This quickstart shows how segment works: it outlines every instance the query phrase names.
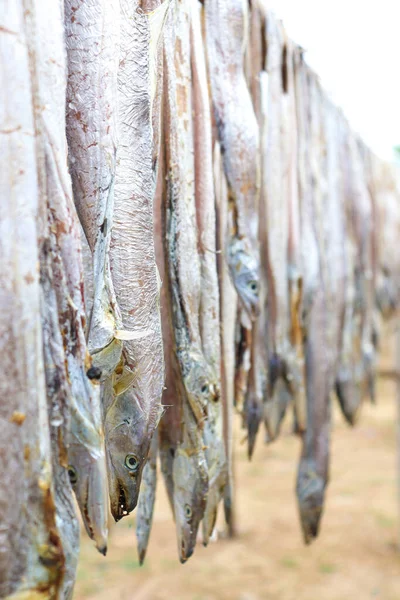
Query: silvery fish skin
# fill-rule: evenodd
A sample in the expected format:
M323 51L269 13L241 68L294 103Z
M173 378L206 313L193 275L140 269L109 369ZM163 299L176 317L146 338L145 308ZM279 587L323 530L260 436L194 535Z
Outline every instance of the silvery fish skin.
M289 383L293 396L294 420L294 431L300 434L304 432L306 427L306 408L304 362L303 339L304 332L302 327L300 309L302 298L302 289L303 281L302 274L301 251L300 188L298 162L300 158L300 151L298 139L298 129L296 103L296 86L297 68L302 50L293 43L290 39L286 38L285 45L286 49L287 97L286 142L286 151L289 155L288 160L288 223L289 227L288 238L288 268L290 319L290 353L288 359L290 375L291 379Z
M399 184L388 165L382 165L380 161L375 158L372 162L375 187L376 217L375 227L377 231L378 246L377 251L377 282L376 287L377 305L383 320L387 321L397 314L399 303L399 269L396 259L395 253L391 250L398 235L400 222L397 195L399 191Z
M290 104L287 75L287 64L284 64L286 51L284 32L282 26L270 12L266 20L267 55L266 66L268 77L267 93L268 101L265 122L267 131L262 148L262 158L263 168L262 179L263 197L265 204L265 217L267 221L267 245L266 249L267 263L268 313L268 363L269 385L264 410L265 423L271 440L277 437L286 408L292 397L292 390L289 384L291 376L289 360L293 353L290 342L290 317L288 247L289 249L289 196L290 176L292 172L290 161L290 124L288 120Z
M251 367L251 351L252 333L251 324L249 325L247 315L239 305L237 312L235 336L235 363L234 386L234 402L235 410L242 416L242 420L246 419L245 415L246 409L246 395L249 377L249 371Z
M174 331L172 323L172 296L166 263L167 249L165 242L165 228L166 222L165 206L167 189L165 175L165 154L161 154L159 164L155 209L156 254L158 267L163 284L161 290L161 307L166 376L163 397L164 413L159 425L159 450L161 469L167 490L168 496L176 524L178 544L178 554L181 562L185 562L193 553L199 523L203 516L205 508L205 500L208 487L207 474L201 436L196 425L195 419L188 406L184 410L184 404L188 405L188 400L183 383L176 351ZM185 432L191 426L191 437ZM165 148L164 142L160 147Z
M373 397L373 387L375 355L373 340L375 300L374 252L373 243L374 216L372 199L367 184L367 176L364 170L363 157L357 139L347 126L346 133L346 156L347 168L345 172L347 176L347 184L345 188L345 199L350 231L350 238L353 244L353 271L350 275L354 280L353 318L352 337L352 368L349 373L349 365L344 371L342 364L338 374L337 391L342 411L350 424L354 424L359 414L363 397L370 391Z
M225 244L225 234L228 221L228 190L223 168L220 147L216 142L213 154L213 166L216 198L217 220L217 235L218 271L220 292L221 338L221 385L223 412L223 433L228 471L227 481L224 492L224 507L225 519L229 531L229 535L233 535L235 531L235 516L233 466L233 418L234 396L235 348L235 332L238 301L236 292L231 280L224 254Z
M247 446L248 450L248 458L251 459L254 451L256 439L260 425L265 414L268 397L269 366L268 361L268 346L266 342L269 334L268 325L268 297L267 293L268 253L268 219L265 186L262 186L259 207L259 232L261 263L260 282L260 310L256 319L253 323L249 380L246 398L244 419L248 434ZM266 148L269 133L268 126L268 106L269 102L268 91L268 75L264 69L259 73L260 97L260 115L261 147ZM267 430L267 440L271 440L273 436ZM264 420L269 426L269 419Z
M81 246L84 286L84 298L86 314L90 316L92 310L94 295L93 259L92 254L82 227L80 226L80 234ZM87 340L88 333L88 321L86 321L85 334Z
M142 472L148 453L152 437L162 412L161 399L164 377L164 370L159 301L159 278L155 260L153 222L153 204L156 184L153 157L152 104L155 91L152 84L157 81L157 69L151 69L151 43L153 43L150 18L140 10L138 1L122 0L120 4L124 17L121 22L118 79L118 117L119 139L114 190L114 222L110 251L111 274L125 332L122 359L113 376L114 394L109 393L103 402L111 509L114 518L118 520L136 508ZM165 11L167 6L165 2L157 10Z
M201 427L207 413L208 403L218 396L218 383L216 375L207 363L202 348L200 329L201 271L198 247L195 205L193 132L190 51L190 2L187 0L175 5L169 21L168 38L165 48L165 64L166 68L165 91L166 115L165 124L168 128L167 151L168 198L167 213L168 270L171 284L173 317L177 354L182 374L183 381L192 410Z
M234 400L236 409L242 416L243 426L248 428L249 453L251 456L256 433L259 426L259 406L255 409L253 392L246 395L249 382L249 372L252 365L252 327L244 310L240 308L238 310L236 344L235 389ZM260 143L263 120L262 107L261 74L263 70L265 58L264 38L265 18L257 3L251 6L248 35L250 42L247 46L245 58L246 70L246 76L260 132ZM261 292L263 274L261 268L260 275L260 313L263 309ZM258 217L257 210L253 212ZM260 255L263 252L260 246ZM262 266L262 255L260 258Z
M69 469L74 472L74 489L86 528L100 551L104 553L107 542L107 528L108 496L105 477L106 469L103 430L101 420L99 387L92 383L86 373L91 366L84 333L85 317L83 293L83 277L80 250L80 235L78 219L72 197L71 183L67 169L65 129L65 108L66 70L63 40L63 13L61 4L52 7L52 16L55 23L51 28L46 18L47 10L41 5L42 14L37 19L40 48L38 88L38 100L44 108L40 113L41 140L45 170L40 184L47 197L49 228L54 237L53 254L58 257L52 264L54 289L57 296L60 327L64 342L66 367L70 384L69 406L71 417L68 445Z
M154 506L156 496L157 470L158 432L155 432L151 444L148 459L143 471L136 517L136 532L139 562L142 566L145 558L152 525Z
M181 411L184 391L180 376L179 368L174 350L174 337L172 323L172 309L170 303L171 297L165 262L165 208L166 190L165 167L165 143L162 136L158 163L157 182L154 207L155 248L157 265L162 283L160 296L162 333L165 362L165 384L163 392L162 401L164 408L164 412L158 427L160 465L172 511L174 511L173 500L173 473L172 469L175 452L180 440L180 427L182 419Z
M363 363L368 394L372 403L375 403L376 397L375 389L376 371L377 367L376 362L376 347L377 347L375 322L377 310L376 309L376 297L378 262L378 244L376 227L377 213L376 195L374 187L372 157L371 152L357 134L356 136L357 148L360 156L362 168L362 175L364 179L366 191L366 200L368 205L370 226L369 225L367 236L367 242L363 248L367 255L365 261L366 268L363 272L364 277L365 297L365 316L363 334Z
M311 260L308 268L304 263L304 294L303 313L305 321L305 343L307 410L307 428L303 438L303 448L298 472L297 493L304 540L309 543L318 535L329 473L330 409L330 396L336 375L340 351L345 305L345 288L344 239L345 229L343 205L340 200L339 167L338 120L337 111L327 99L313 73L309 71L306 76L308 83L310 126L310 170L312 195L303 198L304 220L311 218L310 229L314 234L313 245L303 243L304 261L311 247L318 253ZM310 267L316 266L315 279L308 278L313 272ZM307 89L302 89L303 94L307 94Z
M0 387L0 459L2 474L0 493L0 596L5 597L53 599L57 597L62 585L62 575L65 558L56 521L55 495L52 479L50 436L47 410L40 312L38 233L38 213L46 197L38 182L45 174L41 140L42 131L39 122L38 73L43 64L48 37L44 37L45 47L39 53L36 18L46 11L50 28L60 47L62 38L57 18L58 6L53 2L13 1L4 3L0 21L1 78L4 85L0 113L0 150L4 163L1 174L2 208L0 219L0 304L0 348L2 353Z
M119 48L119 0L104 2L100 0L79 1L65 0L65 35L67 50L68 77L66 115L69 166L72 179L75 204L93 256L94 295L88 330L88 346L97 367L101 368L103 380L112 373L120 358L123 343L115 338L115 331L121 329L121 317L116 300L110 272L109 251L113 221L117 139L117 79Z
M224 245L231 276L243 307L253 320L259 309L259 252L257 240L257 222L255 217L259 191L259 130L243 69L244 53L247 41L248 5L246 0L206 0L205 5L207 51L213 106L229 192L229 223L227 223L227 239Z
M216 393L215 376L205 359L202 351L199 322L200 296L200 263L197 247L197 234L195 210L193 142L190 65L190 3L185 1L171 9L164 38L165 66L164 80L165 102L166 178L165 217L166 261L174 338L174 350L179 366L184 389L180 441L175 453L172 467L174 491L174 512L177 529L178 549L181 562L185 562L193 554L199 525L204 513L208 488L208 478L202 438L203 420L210 402Z
M216 387L214 400L208 403L208 415L204 425L203 439L208 470L209 486L206 509L203 520L203 545L207 544L214 527L217 513L217 508L223 492L227 475L227 469L223 436L221 392L220 315L216 249L216 220L212 154L212 131L204 48L200 20L200 4L194 3L191 13L191 58L194 120L195 195L195 203L197 223L201 273L200 328L202 347L205 359L215 374Z
M52 266L57 260L57 256L54 252L54 234L50 233L47 210L47 206L42 206L43 213L40 220L43 230L40 235L40 266L41 308L43 339L43 354L45 362L45 370L48 414L50 424L53 479L55 495L56 515L56 521L65 558L64 567L64 572L60 594L62 598L71 598L74 588L79 552L80 530L72 495L72 489L68 471L68 445L70 422L70 394L68 378L65 366L64 344L60 329L57 297L53 285L54 276Z
M342 114L340 121L342 186L344 207L346 219L345 223L346 237L345 241L346 263L346 285L345 308L342 342L342 347L336 380L336 391L343 414L350 425L354 425L359 415L362 400L366 392L364 379L361 341L362 333L362 306L359 300L359 277L357 273L357 264L358 244L354 224L353 197L354 191L353 174L354 170L353 161L349 145L351 133L348 123Z

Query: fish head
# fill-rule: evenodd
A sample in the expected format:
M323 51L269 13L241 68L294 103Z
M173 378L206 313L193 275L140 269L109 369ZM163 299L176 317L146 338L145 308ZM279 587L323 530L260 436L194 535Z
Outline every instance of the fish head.
M107 549L108 523L108 511L109 503L105 455L103 448L91 451L77 439L73 437L68 447L68 475L78 503L86 530L90 538L94 540L98 551L105 556Z
M190 353L188 360L188 368L184 378L184 383L190 399L192 399L191 406L203 406L204 410L202 415L195 414L199 418L207 416L207 405L211 402L218 402L221 397L220 385L217 377L214 371L208 364L200 353Z
M317 467L314 460L302 458L300 462L296 487L300 517L303 532L304 542L308 545L318 536L320 524L324 506L326 478L317 473Z
M255 258L253 253L242 240L236 238L234 242L229 245L227 257L230 272L232 280L239 297L241 304L251 319L253 320L259 315L260 293L260 279L258 262Z
M257 398L256 392L252 389L248 389L248 396L246 406L246 423L248 434L248 457L250 461L254 451L256 440L263 414L263 408L262 399Z
M181 563L185 563L193 553L196 542L197 534L199 526L204 514L206 504L208 489L208 478L204 459L197 454L188 452L180 447L175 453L173 468L174 492L174 512L176 524L179 556Z
M153 413L148 413L141 407L134 390L131 388L115 398L105 416L106 455L107 459L111 512L116 522L136 509L143 469L147 460L152 437L157 425L161 412Z

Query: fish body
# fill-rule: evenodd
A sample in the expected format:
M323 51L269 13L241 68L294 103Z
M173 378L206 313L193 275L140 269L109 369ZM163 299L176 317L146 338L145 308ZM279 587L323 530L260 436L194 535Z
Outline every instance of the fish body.
M0 107L0 152L5 162L0 179L2 194L2 210L0 218L0 303L0 348L2 352L0 394L0 459L2 474L2 485L0 491L0 596L39 596L44 599L57 598L62 588L65 556L56 519L56 502L52 471L50 434L47 410L40 312L38 218L46 197L42 184L46 176L43 148L43 130L40 116L39 73L50 56L48 45L53 40L56 53L62 48L62 29L58 3L13 1L3 4L0 29L2 96ZM43 38L38 35L42 32L38 24L44 13L49 26Z
M259 193L259 130L244 72L244 54L247 42L248 24L248 8L246 0L207 0L205 4L206 34L206 42L213 107L222 154L225 173L229 191L229 220L227 224L225 253L232 279L243 307L253 320L259 309L259 252L257 240L257 205Z
M121 358L122 342L115 337L115 331L121 329L121 316L117 303L110 271L109 255L114 209L114 192L118 138L117 133L117 114L118 110L117 81L119 50L119 1L104 2L96 0L74 2L67 0L65 4L65 33L68 66L67 107L66 115L69 167L72 179L75 204L93 257L93 268L94 294L88 329L88 346L96 367L101 368L103 380L112 373Z
M345 224L343 205L340 200L339 141L338 133L339 127L337 111L326 98L314 74L302 63L303 74L299 81L304 84L299 91L303 94L303 111L301 118L306 117L300 134L306 136L302 143L309 143L310 159L308 175L309 179L302 200L303 233L302 237L304 284L304 294L302 307L305 331L305 353L307 412L307 426L303 438L303 448L298 472L297 489L300 515L305 543L309 543L318 535L329 473L330 417L330 396L333 388L340 355L345 305L345 283L344 244Z
M159 298L159 279L155 260L153 211L156 177L153 155L154 151L152 113L158 72L152 66L152 33L150 17L140 10L138 1L122 0L121 6L120 50L117 85L118 93L118 127L119 137L114 188L114 224L112 232L110 251L111 274L125 334L121 361L113 375L113 391L103 401L111 510L116 521L136 508L142 472L149 450L152 437L162 413L161 401L164 373ZM165 11L168 5L159 3L157 10Z
M299 155L298 132L296 101L296 69L302 50L295 45L290 39L286 38L285 44L286 48L284 55L286 73L287 103L287 117L285 122L286 148L288 155L288 183L287 187L288 199L288 266L290 322L290 349L288 357L289 373L290 380L288 384L293 397L294 419L294 431L300 434L306 430L306 406L304 368L303 333L300 310L302 300L303 284L301 254L301 211L299 173L298 165Z
M268 97L264 126L266 130L262 150L263 172L262 197L265 204L266 234L266 256L268 324L268 371L269 383L264 409L265 422L270 439L274 439L279 433L281 423L292 394L289 384L292 377L290 370L290 360L292 353L290 341L290 317L288 247L289 249L289 195L292 171L291 167L290 136L290 100L287 73L287 55L283 28L273 14L269 14L266 21L267 56L266 65L268 80L265 91Z
M53 481L55 497L56 515L56 521L65 558L61 592L62 598L72 598L74 586L79 553L80 535L80 527L76 513L68 467L68 447L70 423L70 392L67 372L65 366L65 357L63 340L60 327L57 298L53 284L54 247L52 248L52 237L55 235L50 233L47 211L45 205L41 219L42 230L39 236L40 258L41 314L43 338L43 354L45 362L45 371L48 413L50 426Z
M203 353L200 329L201 269L198 248L195 197L195 177L192 102L190 34L190 22L191 2L186 1L176 4L171 12L168 43L165 48L166 83L165 90L165 126L168 127L167 152L168 198L166 232L168 244L168 266L172 297L172 316L176 340L176 349L183 381L192 410L201 427L207 412L208 402L218 396L218 385L217 376L207 362Z
M342 347L336 381L336 392L342 412L349 424L354 425L358 417L362 401L366 391L364 381L361 339L362 335L362 304L360 300L360 282L357 264L358 245L354 223L353 197L354 191L354 160L350 148L350 140L351 132L348 124L343 115L340 121L340 134L342 138L341 151L342 189L345 217L346 286L344 322L343 327Z
M235 350L235 340L236 320L238 303L237 295L230 276L224 252L225 248L225 234L228 221L228 190L223 168L220 148L218 142L214 146L213 161L213 167L216 197L218 270L220 293L220 305L221 325L220 329L221 341L221 384L223 415L223 435L227 465L227 480L224 490L224 508L225 520L228 527L229 535L233 536L235 532L234 476L233 467L233 420L234 398Z
M197 247L197 230L195 206L192 108L190 58L190 19L191 3L186 1L174 5L169 15L164 38L164 91L164 127L166 155L166 190L164 206L165 224L165 259L168 282L171 322L173 326L173 347L183 387L179 444L174 452L172 467L173 501L180 560L184 562L193 554L198 528L204 514L208 489L207 465L204 454L202 434L208 406L217 393L215 374L206 360L202 348L200 332L200 260Z
M157 461L158 437L157 432L153 436L149 453L148 460L144 468L143 473L138 504L136 518L136 532L139 561L142 565L145 558L152 525L154 506L156 495L157 473Z
M47 108L40 113L42 137L42 149L45 168L42 182L43 193L47 195L47 210L51 241L53 286L57 299L59 323L64 345L65 361L69 383L69 399L70 423L68 441L69 472L73 472L73 486L87 531L101 552L105 552L107 542L108 494L105 476L106 470L103 429L101 419L99 386L87 376L91 364L84 333L85 317L79 223L72 197L71 183L66 165L65 112L66 70L61 5L57 8L57 24L51 38L45 43L48 25L44 16L37 21L40 25L39 39L41 52L46 52L53 60L43 59L44 66L40 71L38 94L41 104ZM59 45L55 45L55 35L59 35Z
M214 375L215 393L212 401L208 404L203 436L209 481L209 487L206 508L203 521L203 544L207 544L214 528L218 506L225 484L227 472L223 432L221 392L221 374L219 286L217 270L216 245L216 220L212 152L212 131L204 48L200 20L200 5L195 3L191 11L191 64L194 118L195 204L198 235L198 245L200 257L200 304L199 319L202 350L205 358Z

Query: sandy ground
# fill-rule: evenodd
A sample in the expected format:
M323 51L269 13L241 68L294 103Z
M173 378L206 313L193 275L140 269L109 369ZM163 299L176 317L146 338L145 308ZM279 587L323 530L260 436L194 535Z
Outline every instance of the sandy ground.
M105 558L98 554L89 539L82 537L81 556L74 600L243 600L365 600L369 599L400 600L400 553L397 549L400 529L400 518L397 496L396 419L395 386L390 380L380 379L378 386L378 407L365 404L359 425L353 431L344 422L339 412L335 411L335 424L332 439L331 479L320 537L312 546L304 547L300 531L294 487L300 446L299 440L285 432L275 444L266 446L260 438L252 463L247 462L244 445L240 445L241 431L237 431L236 458L238 537L233 540L221 539L205 548L199 544L194 555L184 566L178 562L174 527L162 480L160 479L152 534L145 566L139 567L137 560L134 516L130 516L111 528L108 554ZM388 368L392 366L388 357L381 366Z

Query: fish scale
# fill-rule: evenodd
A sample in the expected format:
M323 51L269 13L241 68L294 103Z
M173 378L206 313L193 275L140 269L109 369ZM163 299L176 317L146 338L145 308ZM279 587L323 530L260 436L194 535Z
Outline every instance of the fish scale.
M159 299L159 285L154 246L153 206L156 181L153 160L153 117L151 109L154 91L151 78L157 78L157 70L151 70L150 42L151 32L149 17L140 10L138 1L121 0L120 50L117 82L118 96L118 142L114 194L114 224L111 236L110 255L111 274L124 330L128 332L124 339L121 363L112 376L114 393L109 393L104 403L106 444L112 516L117 520L132 511L137 503L142 472L149 450L150 442L162 412L161 403L164 374Z

